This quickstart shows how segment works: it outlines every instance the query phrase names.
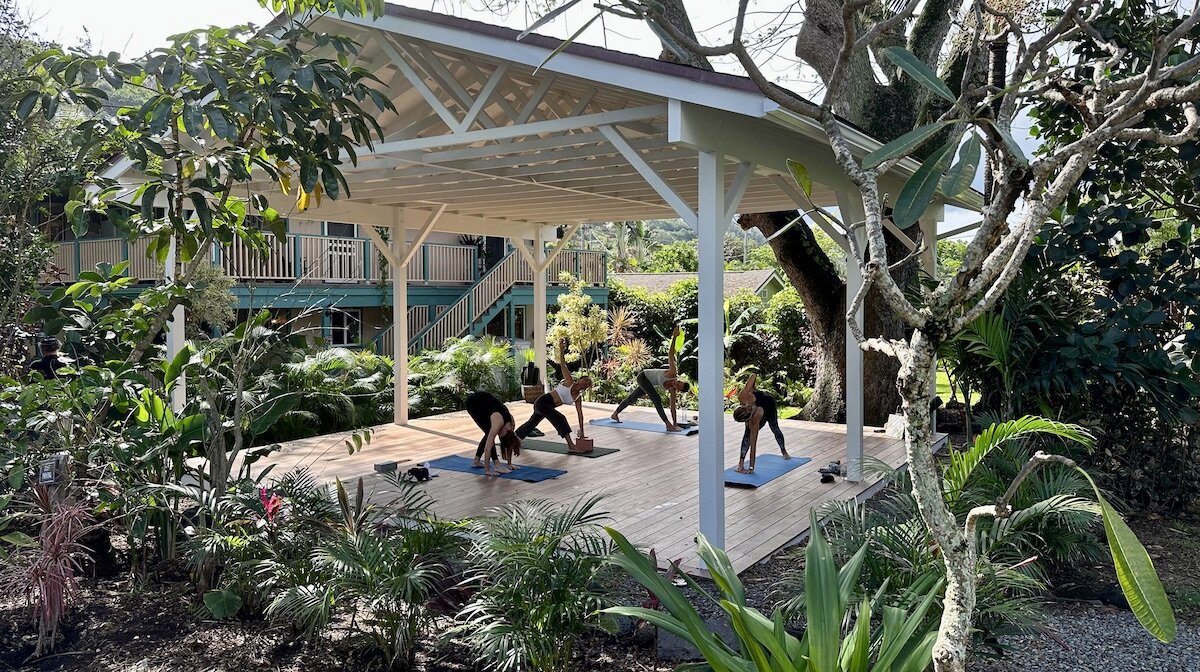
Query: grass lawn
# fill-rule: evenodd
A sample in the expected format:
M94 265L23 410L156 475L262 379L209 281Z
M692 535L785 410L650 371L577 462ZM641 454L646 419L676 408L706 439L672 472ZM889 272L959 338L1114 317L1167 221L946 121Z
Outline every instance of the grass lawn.
M948 376L944 370L940 368L936 372L937 388L937 394L944 402L948 402L951 398L951 389ZM979 402L980 396L978 392L973 392L971 400L972 404Z

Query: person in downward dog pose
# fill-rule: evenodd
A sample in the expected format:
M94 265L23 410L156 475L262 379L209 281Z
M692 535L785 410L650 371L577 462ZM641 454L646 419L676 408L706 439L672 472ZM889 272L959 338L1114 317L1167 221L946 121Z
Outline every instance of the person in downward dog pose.
M468 396L465 402L467 412L484 434L475 454L473 466L483 467L488 476L509 472L517 468L512 462L512 458L520 453L521 441L515 433L515 422L507 407L494 396L484 391L477 391ZM501 454L507 463L507 468L499 464ZM500 455L497 455L496 443L498 439L500 445Z
M648 396L669 432L681 432L681 427L677 425L677 394L686 392L691 388L687 382L678 379L676 345L681 330L676 324L672 336L668 356L668 368L643 369L637 376L635 389L626 397L611 415L612 422L620 423L619 414L643 396ZM670 419L664 411L661 397L658 392L659 388L669 392Z
M557 351L558 359L563 381L551 391L540 396L534 403L534 411L530 419L516 430L516 436L521 439L527 438L543 419L549 419L558 434L564 438L570 452L591 452L578 449L571 435L570 423L557 407L574 404L576 410L579 424L578 438L585 438L581 394L592 386L592 380L586 376L581 376L578 381L573 378L564 359L564 344L560 340Z
M758 435L764 424L769 426L776 439L784 459L792 459L785 447L785 440L778 423L777 401L768 394L754 389L756 374L751 373L738 395L739 406L733 410L734 421L746 423L746 427L741 445L737 472L750 474L754 473ZM744 466L748 452L750 457L749 467Z

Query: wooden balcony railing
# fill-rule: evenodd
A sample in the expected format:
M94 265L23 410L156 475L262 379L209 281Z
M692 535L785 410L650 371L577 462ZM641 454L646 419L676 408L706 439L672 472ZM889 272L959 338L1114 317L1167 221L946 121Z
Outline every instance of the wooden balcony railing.
M385 263L368 239L291 234L283 241L269 235L265 254L238 239L213 251L213 262L238 281L359 283L380 281ZM101 238L56 243L51 261L58 271L49 280L61 282L72 282L78 279L80 271L94 268L97 264L130 261L129 275L149 283L163 277L161 265L146 256L148 239ZM478 278L477 247L428 243L409 265L407 277L411 282L471 284Z
M289 234L283 241L268 235L266 254L237 239L213 251L213 261L231 277L242 282L299 282L354 283L377 282L383 278L387 264L368 239L298 234ZM148 239L101 238L56 243L52 263L60 272L51 275L50 281L72 282L78 279L80 271L94 268L97 264L130 261L129 275L143 282L151 282L163 276L161 265L146 256ZM426 242L409 265L407 276L410 282L469 285L480 279L477 247ZM601 286L606 283L606 255L602 252L566 249L562 252L548 271L548 282L558 285L560 274L564 271L582 279L587 285ZM512 270L511 283L528 284L534 280L527 264L519 263ZM488 308L477 304L475 310Z

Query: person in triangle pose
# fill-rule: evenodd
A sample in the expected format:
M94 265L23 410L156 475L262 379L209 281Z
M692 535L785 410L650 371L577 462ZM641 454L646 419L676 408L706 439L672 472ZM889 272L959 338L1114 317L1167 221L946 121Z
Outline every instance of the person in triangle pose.
M755 389L756 374L751 373L738 395L739 406L733 410L734 421L746 423L746 427L741 445L737 472L749 474L754 473L758 435L763 425L769 426L776 439L782 455L784 459L792 459L785 447L785 439L778 423L778 412L776 399L767 394ZM749 467L744 463L749 452Z
M619 414L644 396L649 398L669 432L678 432L683 430L677 423L677 395L688 391L691 387L687 382L679 379L677 369L677 348L680 341L680 327L676 324L672 336L668 356L668 366L664 368L643 369L636 378L636 386L614 411L611 416L613 422L620 423ZM670 418L665 414L659 388L669 393Z
M579 424L578 438L585 438L581 395L593 384L588 376L582 376L576 381L572 376L564 358L564 344L559 340L557 354L563 381L551 391L540 396L534 403L534 411L531 417L515 431L516 436L521 439L527 438L543 419L548 419L559 435L564 438L570 452L591 452L591 449L578 449L571 435L571 426L566 417L557 409L561 405L575 405Z

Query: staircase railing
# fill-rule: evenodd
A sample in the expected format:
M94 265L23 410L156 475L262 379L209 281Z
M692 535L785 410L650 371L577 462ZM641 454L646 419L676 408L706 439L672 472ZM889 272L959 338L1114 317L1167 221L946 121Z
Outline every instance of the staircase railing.
M426 327L429 322L430 306L426 305L409 306L407 313L409 334L417 333ZM395 354L393 334L394 325L389 325L377 333L373 340L375 351L379 354L391 357Z
M411 354L438 346L447 339L460 336L470 328L472 324L508 292L528 268L526 261L511 250L505 257L488 271L440 314L431 320L428 326L412 337L409 348Z

